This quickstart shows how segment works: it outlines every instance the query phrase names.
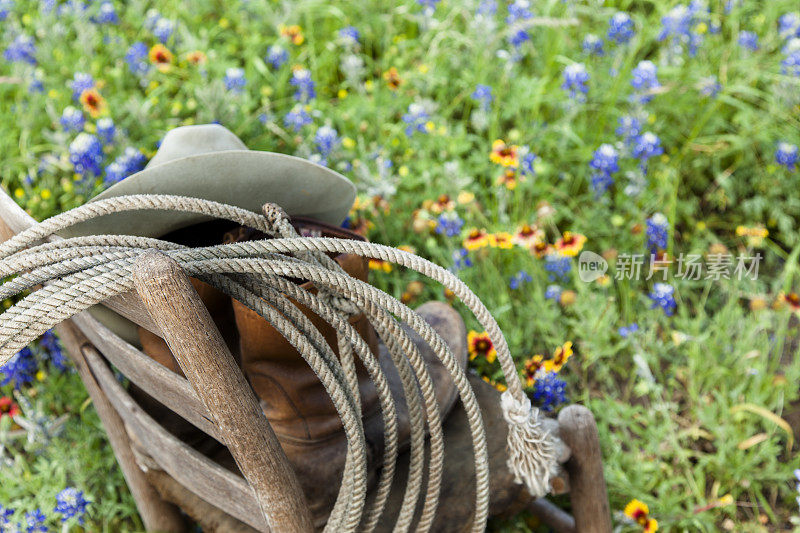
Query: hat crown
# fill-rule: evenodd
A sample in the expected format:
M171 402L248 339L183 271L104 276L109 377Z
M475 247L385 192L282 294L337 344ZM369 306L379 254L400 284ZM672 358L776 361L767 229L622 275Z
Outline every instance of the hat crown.
M196 155L233 150L248 150L245 144L232 132L220 124L206 124L202 125L183 126L170 130L165 136L156 154L150 161L146 168L150 168L174 160Z

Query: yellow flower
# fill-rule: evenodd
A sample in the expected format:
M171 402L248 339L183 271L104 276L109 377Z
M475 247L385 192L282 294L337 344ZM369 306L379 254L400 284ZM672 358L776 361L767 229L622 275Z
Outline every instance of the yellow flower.
M474 193L466 191L461 191L457 197L457 202L462 205L469 204L475 201L475 197Z
M490 234L488 237L489 241L489 245L494 248L507 249L513 248L514 242L513 237L510 233L504 232L497 232L499 233Z
M514 236L514 242L519 245L528 248L534 245L534 244L543 240L545 235L543 230L539 229L538 227L527 224L523 224L519 227L518 227Z
M502 140L498 139L493 142L490 160L494 163L499 164L505 167L517 167L519 163L518 156L518 146L514 145L508 145Z
M572 345L572 341L567 341L560 347L556 348L552 358L544 362L544 367L547 372L559 372L573 354Z
M196 51L189 52L186 57L189 63L196 65L206 63L207 57L205 53L199 50L194 50Z
M50 198L52 194L50 190L48 189L42 189L40 193L43 200L46 200Z
M486 376L483 376L482 379L487 383L494 387L494 388L500 392L503 392L507 390L507 386L505 384L499 383L494 380L491 379Z
M173 59L173 54L164 45L159 43L152 47L149 53L149 58L151 63L155 64L160 71L164 72L168 70Z
M98 117L106 111L106 104L105 100L95 88L91 88L83 91L81 94L79 99L85 111L86 111L94 118Z
M369 259L369 268L372 270L378 270L382 271L386 273L390 273L392 271L393 267L391 263L378 259Z
M487 332L479 333L477 331L471 330L468 335L468 350L470 360L474 360L479 356L484 357L489 363L493 363L496 359L497 353L493 343Z
M485 230L481 229L476 229L472 228L469 232L463 242L463 247L470 251L482 248L488 245L489 241L489 237Z
M392 90L397 90L403 82L399 75L398 71L395 67L391 67L383 74L383 78L387 83L388 87Z
M736 228L736 235L740 237L747 237L748 246L755 247L761 246L763 244L763 240L769 235L769 231L765 228L763 226L747 227L741 225Z
M646 504L636 499L632 499L626 506L623 513L629 518L641 526L644 533L653 533L658 530L658 525L656 520L649 517L649 509Z
M505 186L508 190L514 190L519 182L516 170L509 168L499 175L496 181L496 185L501 185Z
M581 250L587 238L583 235L566 231L565 231L562 236L555 244L556 248L562 255L569 256L576 256Z
M524 362L524 372L525 382L527 387L531 387L535 384L536 375L543 366L544 362L544 356L536 354Z
M412 254L416 253L416 248L410 245L405 244L397 247L398 249Z
M280 33L281 35L289 38L292 43L299 46L304 42L304 37L302 34L302 30L299 25L295 25L287 26L283 24L279 26Z

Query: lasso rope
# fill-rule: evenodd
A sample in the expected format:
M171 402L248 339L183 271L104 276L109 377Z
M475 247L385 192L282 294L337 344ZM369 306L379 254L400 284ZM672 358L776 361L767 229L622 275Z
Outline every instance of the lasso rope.
M463 403L471 431L475 458L476 490L473 531L483 531L488 517L489 489L488 450L479 406L465 373L442 338L425 320L390 295L347 275L327 254L353 254L394 263L420 272L451 290L471 311L493 341L508 389L501 396L501 405L508 428L508 466L518 482L525 484L532 496L544 496L556 467L556 437L546 430L522 388L508 345L497 323L477 296L452 273L418 256L383 245L344 239L299 237L279 207L268 204L263 215L213 201L169 195L131 195L93 202L50 218L0 244L0 277L17 276L0 286L0 299L43 285L0 315L0 366L6 363L17 351L60 322L107 299L133 290L132 269L142 252L155 248L176 260L189 275L205 281L261 315L294 346L318 376L342 420L348 445L343 482L325 531L374 530L390 493L398 452L397 413L388 383L374 354L347 320L350 316L362 312L384 342L400 377L410 420L410 453L409 476L395 531L429 531L438 505L444 456L442 422L431 379L421 354L398 321L402 321L427 342L450 374ZM55 233L95 217L134 210L165 210L201 214L240 223L276 238L194 248L150 238L121 235L96 235L41 243ZM354 356L358 356L375 385L384 424L385 448L380 476L371 507L365 509L367 482L366 446ZM290 299L308 307L337 331L338 358L319 331ZM298 287L288 278L312 281L319 291L316 295ZM427 476L423 508L417 524L412 523L424 480ZM425 425L430 436L430 455L425 473Z

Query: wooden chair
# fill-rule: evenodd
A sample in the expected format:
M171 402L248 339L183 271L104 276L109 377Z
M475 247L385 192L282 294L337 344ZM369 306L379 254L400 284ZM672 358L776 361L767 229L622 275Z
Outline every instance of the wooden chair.
M171 372L128 343L84 311L56 328L84 383L107 432L113 450L148 531L186 531L182 510L199 522L206 531L309 531L322 525L313 521L297 480L257 400L186 274L178 265L164 255L154 253L141 257L134 272L136 292L104 302L106 306L165 339L187 377ZM563 408L555 424L570 453L563 456L565 471L552 482L553 493L570 493L572 517L545 499L533 499L512 477L505 464L505 428L496 390L475 376L469 378L481 407L489 443L492 515L510 515L527 508L557 531L610 533L611 525L596 425L590 410L576 404ZM458 405L443 424L446 446L441 501L433 531L460 531L469 528L474 489L471 457L471 441L465 413ZM110 365L156 400L226 446L235 462L226 468L173 436L137 404L116 378ZM7 195L0 191L0 242L36 223ZM379 530L390 530L402 497L404 456L400 456L398 473Z

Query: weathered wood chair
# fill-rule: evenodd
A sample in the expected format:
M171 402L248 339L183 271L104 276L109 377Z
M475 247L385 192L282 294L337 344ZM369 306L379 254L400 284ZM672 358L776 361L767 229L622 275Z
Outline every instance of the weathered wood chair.
M113 450L148 531L183 531L187 528L180 509L194 518L208 531L309 531L325 524L315 523L305 505L305 496L257 400L187 276L178 264L161 253L149 252L138 259L134 272L135 291L106 300L104 305L165 339L186 377L171 372L115 334L85 311L58 325L58 332L84 383L107 432ZM527 508L559 532L611 532L611 525L596 426L590 410L576 404L564 408L552 424L569 450L560 458L566 468L550 482L553 493L570 493L572 517L543 498L534 499L517 483L506 465L506 426L499 405L497 390L472 375L468 379L475 393L489 440L490 514L510 515ZM436 531L459 531L469 529L474 490L475 468L467 458L473 446L464 408L458 406L442 425L446 444L440 500L448 504L439 508L432 529ZM220 465L173 436L136 403L114 375L111 365L139 388L227 447L236 464L231 469ZM35 225L35 221L7 195L0 192L0 241ZM378 530L391 530L403 498L407 454L397 459L400 465Z

